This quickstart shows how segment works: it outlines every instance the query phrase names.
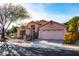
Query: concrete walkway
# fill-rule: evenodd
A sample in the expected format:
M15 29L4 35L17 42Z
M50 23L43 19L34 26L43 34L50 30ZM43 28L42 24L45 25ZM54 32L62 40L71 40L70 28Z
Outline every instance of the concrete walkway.
M63 45L63 39L38 39L39 41L44 40L48 41L49 42L60 43L58 44L62 43Z

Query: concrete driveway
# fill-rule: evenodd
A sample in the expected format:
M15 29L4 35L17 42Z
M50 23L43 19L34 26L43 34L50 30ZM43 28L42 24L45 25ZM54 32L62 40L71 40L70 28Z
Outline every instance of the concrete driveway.
M38 39L38 40L42 41L40 40L45 40L49 42L60 43L58 44L63 44L63 39Z
M6 49L6 46L2 45L1 46L4 46L4 48L0 47L1 49L0 49L0 55L8 55L9 56L11 55L11 56L79 56L79 47L78 46L64 45L64 44L58 44L59 43L47 42L47 41L34 41L29 43L13 43L12 41L11 42L10 41L9 42L7 42L7 44L9 48L8 49L10 50L8 50ZM7 54L7 51L10 52L10 54ZM3 52L6 52L6 54L4 53ZM2 43L2 42L0 44ZM4 51L2 52L2 51ZM4 48L5 48L5 49Z

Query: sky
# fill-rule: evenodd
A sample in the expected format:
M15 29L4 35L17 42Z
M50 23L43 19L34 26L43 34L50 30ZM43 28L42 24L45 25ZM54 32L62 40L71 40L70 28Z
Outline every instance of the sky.
M20 24L25 24L31 21L42 20L42 19L45 20L49 21L52 20L60 23L64 23L68 21L73 17L75 16L79 16L79 3L21 3L22 6L28 11L31 16L31 18L26 20L26 19L23 21L19 21L15 23Z
M71 19L71 18L75 16L79 16L79 3L22 3L24 4L20 4L25 8L26 8L27 12L28 11L32 18L29 20L26 21L28 22L34 20L34 21L44 19L49 21L52 20L60 23L64 23Z

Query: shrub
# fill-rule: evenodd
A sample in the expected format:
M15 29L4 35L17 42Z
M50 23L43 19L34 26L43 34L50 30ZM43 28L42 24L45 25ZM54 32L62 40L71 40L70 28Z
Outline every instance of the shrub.
M78 37L79 40L79 31L77 35Z
M78 33L76 32L67 32L64 37L64 43L67 44L75 44L78 38Z
M32 41L32 35L27 35L28 41Z

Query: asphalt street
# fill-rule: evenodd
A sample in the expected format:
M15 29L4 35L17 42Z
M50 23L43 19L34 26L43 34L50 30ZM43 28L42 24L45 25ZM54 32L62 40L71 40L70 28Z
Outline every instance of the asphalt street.
M67 50L61 50L63 49L59 50L46 48L40 48L28 47L23 47L17 46L17 48L15 49L20 56L79 56L79 51Z

